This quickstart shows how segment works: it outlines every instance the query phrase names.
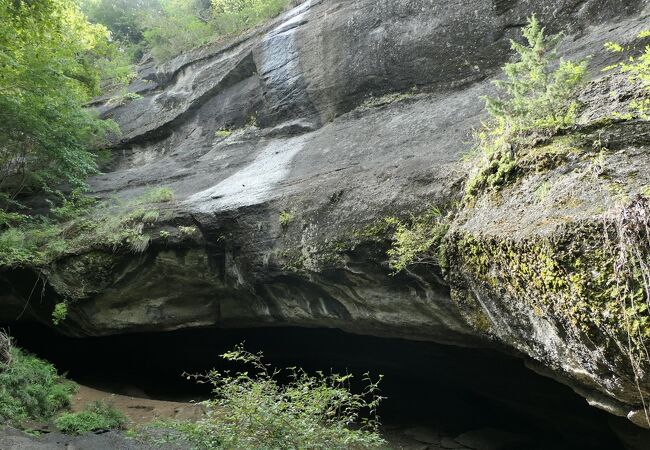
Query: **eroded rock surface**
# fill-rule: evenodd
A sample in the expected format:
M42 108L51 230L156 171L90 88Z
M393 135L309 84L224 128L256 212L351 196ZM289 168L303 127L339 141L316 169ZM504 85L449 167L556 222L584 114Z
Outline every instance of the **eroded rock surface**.
M594 74L615 59L601 50L605 41L628 42L647 26L650 9L646 0L441 1L417 0L308 0L274 21L232 41L216 43L181 56L160 67L145 64L132 88L144 97L121 106L97 102L98 111L119 123L123 134L114 144L111 166L90 182L97 196L133 198L152 187L170 186L176 197L152 233L153 242L143 254L103 251L66 257L43 271L48 301L26 303L36 279L29 270L2 274L3 319L14 320L17 313L47 322L54 298L72 299L69 317L60 327L66 333L82 336L189 327L315 326L335 327L356 333L398 337L467 346L495 346L530 359L530 364L570 385L596 405L645 427L637 387L625 362L591 348L583 337L568 335L565 321L516 298L486 286L458 255L447 279L436 269L392 274L385 253L388 242L376 227L386 216L415 214L433 205L449 205L459 200L469 167L462 159L471 147L471 130L481 122L483 107L480 96L490 91L490 81L510 55L509 42L533 12L553 31L566 32L563 51L569 58L591 55ZM580 189L584 180L572 169L589 170L588 162L576 156L576 161L563 161L545 175L530 175L494 205L486 199L458 216L450 236L513 238L531 242L559 233L561 226L591 221L614 206L613 197L595 188L578 194L582 202L532 201L541 182L566 195ZM630 193L647 182L648 127L646 122L613 125L605 130L620 151L607 156L617 177ZM603 99L603 80L584 92L585 127L612 111ZM633 181L624 173L632 164L638 169Z

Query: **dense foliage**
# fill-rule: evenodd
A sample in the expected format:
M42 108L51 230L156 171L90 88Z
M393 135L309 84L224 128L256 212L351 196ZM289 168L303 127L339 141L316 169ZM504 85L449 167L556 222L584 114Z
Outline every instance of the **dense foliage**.
M223 35L235 33L247 29L268 18L276 16L285 9L290 0L213 0L211 6L206 7L205 2L197 0L159 0L159 8L147 9L143 16L144 29L143 34L147 46L157 60L164 61L169 59L185 50L191 49Z
M252 371L235 373L213 371L205 375L194 378L212 385L215 398L206 402L207 416L196 423L184 423L172 425L184 439L201 449L228 449L239 448L252 449L364 449L377 448L385 443L378 433L376 410L381 398L378 394L378 384L365 375L366 388L360 395L350 392L351 375L323 374L310 375L297 368L288 369L287 382L280 382L281 373L262 362L262 354L253 354L238 346L232 351L221 356L227 360L248 365ZM367 417L361 416L365 410Z
M0 362L0 422L19 424L27 420L49 419L62 409L69 406L71 396L75 389L74 385L57 374L55 368L48 363L13 347L11 351L11 363Z
M159 61L165 61L184 51L201 45L220 36L238 32L247 29L268 18L276 16L286 8L291 0L99 0L84 0L82 4L85 11L93 22L104 24L111 32L113 38L123 55L127 55L135 63L148 51Z
M391 267L397 271L405 270L410 266L421 264L436 266L445 269L445 250L444 239L449 227L439 208L432 208L423 214L406 221L399 220L395 218L390 218L386 221L395 228L392 237L392 245L387 253Z
M165 61L182 52L205 43L214 35L208 20L203 18L201 13L202 9L197 1L189 0L160 0L158 8L147 10L141 14L141 19L144 26L143 35L146 45L157 60Z
M87 176L97 170L97 154L91 150L112 127L83 108L84 103L98 91L99 75L96 64L103 56L109 33L104 26L90 24L73 0L46 0L35 2L20 0L0 0L0 116L0 208L6 209L12 206L18 195L26 189L51 188L64 181L76 187L84 184Z
M143 39L143 26L141 20L142 11L154 10L159 8L160 4L158 0L86 0L82 2L82 8L92 22L102 24L110 30L113 40L124 43L139 44Z

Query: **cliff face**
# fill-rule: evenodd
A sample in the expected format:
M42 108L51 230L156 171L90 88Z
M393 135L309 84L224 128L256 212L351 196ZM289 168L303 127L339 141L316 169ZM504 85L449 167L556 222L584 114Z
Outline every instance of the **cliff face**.
M153 241L142 254L98 249L64 258L43 270L51 296L73 300L62 331L81 336L205 326L236 327L273 326L334 327L360 334L398 337L467 346L497 347L524 356L531 366L572 386L593 404L648 428L638 391L650 394L648 377L635 377L624 344L573 325L583 323L560 306L574 298L570 290L550 292L548 286L535 281L548 271L533 264L543 256L571 259L570 242L589 242L588 231L619 206L613 184L632 196L650 184L649 165L650 126L645 122L606 124L601 120L630 101L635 88L615 77L595 81L581 95L585 104L574 152L560 158L531 156L518 177L503 190L484 194L458 213L448 236L450 263L447 273L423 268L394 275L386 262L387 241L378 224L387 216L417 214L433 205L449 205L459 200L469 168L462 158L471 147L471 130L481 122L483 106L480 96L490 91L490 80L509 57L509 38L516 38L527 16L535 13L551 32L566 32L562 53L571 58L590 56L594 75L613 59L601 50L605 41L628 42L648 24L649 5L643 0L494 0L490 1L422 0L307 1L275 20L232 41L217 43L180 56L160 67L145 65L130 89L143 97L125 104L97 101L97 110L119 123L122 133L107 171L90 182L97 196L134 198L152 187L171 187L176 198L150 232ZM32 286L30 270L4 274L5 319L21 311ZM591 147L597 141L607 148L608 180L580 177L593 169ZM46 321L52 306L31 302L25 312ZM531 268L512 276L525 261ZM620 95L612 101L612 84Z

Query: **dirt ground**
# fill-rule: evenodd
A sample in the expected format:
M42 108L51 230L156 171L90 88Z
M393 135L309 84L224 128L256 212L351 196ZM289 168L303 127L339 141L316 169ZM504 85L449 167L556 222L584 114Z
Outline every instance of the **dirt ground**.
M112 393L86 386L80 385L78 391L72 400L72 410L76 412L84 409L86 405L99 401L103 401L113 406L127 416L131 423L128 425L135 426L142 425L153 421L174 419L183 420L198 420L204 413L203 407L196 403L153 400L135 395L131 396Z

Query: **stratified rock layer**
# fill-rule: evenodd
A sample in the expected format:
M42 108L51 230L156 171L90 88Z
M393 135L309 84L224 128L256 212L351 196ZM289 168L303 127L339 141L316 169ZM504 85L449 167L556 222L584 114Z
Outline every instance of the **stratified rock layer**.
M325 0L304 2L281 17L234 40L214 44L183 55L159 67L144 65L131 89L144 97L119 106L97 101L97 110L119 123L123 135L114 144L112 165L90 182L97 196L133 198L153 187L169 186L176 195L144 254L96 250L89 254L68 256L42 271L52 297L74 300L61 330L81 336L205 326L236 327L271 326L337 327L347 331L468 346L495 346L528 357L531 365L572 386L594 404L644 427L638 388L648 393L647 382L637 387L624 360L601 356L580 337L568 334L565 319L539 309L479 279L462 254L452 255L452 272L445 280L437 270L416 270L394 275L386 264L386 241L377 226L386 216L416 214L431 205L449 205L459 199L468 169L462 158L471 148L471 131L483 117L481 96L491 90L489 81L510 56L509 42L533 12L552 32L565 31L563 51L569 58L591 55L594 74L615 58L601 50L605 41L628 42L648 24L649 6L642 0L551 0L533 1ZM615 207L611 197L584 192L580 203L534 202L536 189L545 182L563 192L581 191L584 180L572 174L572 165L562 161L543 181L530 174L495 202L486 198L459 214L450 232L452 244L460 236L534 242L558 233L567 224L591 221ZM620 145L610 161L628 194L638 191L647 181L648 128L644 122L606 129ZM28 269L2 274L2 318L13 320L18 313L47 321L52 305L33 302L23 307L33 285L33 275ZM584 92L586 126L611 112L612 105L602 99L605 79ZM640 166L633 181L623 173L626 161Z

